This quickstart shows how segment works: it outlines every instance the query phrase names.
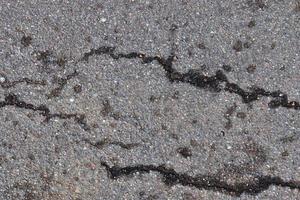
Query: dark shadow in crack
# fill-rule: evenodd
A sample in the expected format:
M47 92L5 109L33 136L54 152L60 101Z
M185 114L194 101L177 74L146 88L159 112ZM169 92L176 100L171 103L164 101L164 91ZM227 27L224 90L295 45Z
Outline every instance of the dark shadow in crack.
M269 107L272 108L284 107L285 108L299 110L300 106L299 102L295 101L289 101L287 94L284 93L278 90L276 91L268 91L260 87L252 86L249 91L242 89L238 84L230 82L227 77L222 70L217 70L215 75L209 76L202 74L198 71L192 69L185 73L182 73L176 70L173 66L173 62L175 57L174 53L170 53L172 54L166 58L158 56L146 56L145 54L136 52L131 52L126 54L122 53L115 53L115 47L102 46L97 49L91 49L90 52L84 54L84 56L78 61L88 61L89 57L96 55L108 55L112 58L116 60L123 58L128 59L140 59L144 63L150 63L156 61L160 64L166 73L165 76L171 82L181 82L189 84L201 89L207 89L212 92L219 92L223 91L231 93L238 95L242 98L243 103L248 104L252 102L257 101L262 97L267 97L272 98L268 104Z
M37 112L44 117L45 117L45 122L47 122L53 118L66 119L74 119L75 122L78 123L83 130L88 131L90 130L90 128L86 121L86 118L84 114L72 113L71 114L65 113L51 113L49 109L46 105L42 105L36 106L30 103L20 100L19 99L16 94L11 93L6 96L4 101L0 101L0 108L7 106L13 106L19 108L25 109L32 110Z
M127 176L132 175L136 173L145 173L156 172L162 175L164 184L172 186L177 184L185 186L194 187L200 189L210 190L228 194L234 196L239 196L244 193L246 194L255 195L268 189L271 185L282 187L287 187L287 188L300 190L300 181L285 181L281 178L276 176L258 176L254 177L253 181L239 182L234 184L230 184L225 181L220 180L219 178L211 175L197 175L194 177L184 173L177 173L174 169L168 168L163 165L158 166L152 165L138 165L122 167L115 166L111 167L105 162L101 162L101 165L105 167L111 179L117 179L123 176Z

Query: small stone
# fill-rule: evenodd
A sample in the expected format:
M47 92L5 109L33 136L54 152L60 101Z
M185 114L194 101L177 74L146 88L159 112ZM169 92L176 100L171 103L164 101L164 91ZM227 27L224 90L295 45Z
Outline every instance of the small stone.
M250 42L246 42L243 44L244 48L250 48L251 46Z
M276 45L276 42L273 42L271 45L271 49L275 49Z
M57 61L58 66L63 67L64 67L67 62L66 58L63 56L62 56L58 58Z
M266 5L263 0L255 0L255 4L259 7L257 8L263 9L267 6Z
M105 18L101 18L100 21L104 23L108 20Z
M73 89L74 89L75 93L79 93L82 92L82 86L78 84L79 85L75 85Z
M170 30L172 31L174 31L179 28L178 27L176 24L172 24Z
M284 157L290 156L289 155L288 150L287 152L286 150L280 154Z
M175 91L172 97L174 99L179 99L179 95L180 95L179 91Z
M156 102L154 101L158 100L158 97L156 97L153 95L151 95L149 99L151 103L152 102Z
M5 77L1 76L0 77L0 83L4 83L6 81Z
M247 72L250 73L254 73L256 69L256 65L254 64L250 64L247 68Z
M192 154L191 150L187 147L181 147L177 149L177 152L181 154L184 158L191 157L192 155Z
M206 47L204 43L198 43L197 46L199 49L206 49Z
M25 47L27 47L31 44L32 38L31 36L26 36L24 35L21 39L21 44Z
M253 20L252 20L248 23L248 27L251 28L255 26L256 24L257 23Z

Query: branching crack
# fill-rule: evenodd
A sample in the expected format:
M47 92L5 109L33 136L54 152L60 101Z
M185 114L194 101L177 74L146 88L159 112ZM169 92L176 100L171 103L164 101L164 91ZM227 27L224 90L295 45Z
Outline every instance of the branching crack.
M238 84L230 82L227 77L222 70L216 71L215 75L209 76L204 75L199 72L195 70L190 70L186 73L182 73L176 70L173 66L173 63L175 56L173 52L169 57L165 58L158 56L146 56L145 54L136 52L131 52L127 54L121 53L115 53L115 47L102 46L97 49L91 49L90 52L85 53L80 61L88 61L89 57L96 55L108 55L112 58L116 60L121 58L132 59L141 59L142 63L150 63L156 61L160 64L166 73L166 76L170 82L180 82L187 83L201 89L208 89L214 92L219 92L224 91L235 94L239 95L242 99L243 103L247 104L258 100L262 97L268 97L272 98L268 105L271 108L285 107L284 108L299 110L300 106L299 102L295 101L289 101L287 94L280 91L268 91L262 88L257 87L253 87L248 91L241 88Z
M0 108L2 108L6 106L13 106L19 108L25 109L32 110L39 113L41 115L45 117L45 122L49 122L52 118L67 119L71 119L73 118L76 123L78 123L83 130L88 131L90 130L90 128L86 121L86 118L84 114L70 113L72 114L64 113L51 113L49 109L46 105L42 105L36 106L30 103L28 103L19 99L15 94L10 93L5 97L4 101L0 101Z
M78 75L78 72L75 70L73 73L69 74L64 78L60 78L57 80L58 86L50 91L50 92L48 95L47 94L48 98L58 97L61 93L61 92L64 88L65 86L68 82L70 80L74 77Z
M145 173L156 172L162 175L164 184L172 186L177 184L185 186L194 187L201 189L216 191L228 194L234 196L239 196L243 193L253 195L257 194L266 190L271 186L287 187L291 189L295 189L300 190L300 181L284 181L281 177L263 176L258 176L253 179L253 181L241 182L233 184L229 184L225 181L219 180L221 179L215 176L203 175L198 175L194 177L188 175L184 173L178 173L173 169L167 168L163 165L159 166L151 165L140 165L121 167L116 166L110 167L106 162L101 162L101 165L105 167L111 179L117 179L123 176L128 176L138 172L139 173Z

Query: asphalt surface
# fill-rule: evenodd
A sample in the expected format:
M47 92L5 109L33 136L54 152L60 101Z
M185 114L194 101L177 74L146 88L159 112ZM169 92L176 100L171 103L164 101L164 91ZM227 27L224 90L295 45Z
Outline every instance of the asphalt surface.
M292 0L246 0L136 1L40 0L0 0L0 199L6 200L15 199L37 200L42 199L72 199L76 200L113 199L256 199L300 199L300 55L300 2Z

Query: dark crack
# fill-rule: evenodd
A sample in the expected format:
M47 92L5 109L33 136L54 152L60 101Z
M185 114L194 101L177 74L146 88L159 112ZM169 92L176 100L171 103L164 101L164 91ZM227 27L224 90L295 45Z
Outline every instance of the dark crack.
M140 145L139 143L125 143L118 141L111 141L110 139L106 138L105 139L94 142L93 142L88 139L83 139L83 141L94 147L98 148L96 149L101 149L105 147L106 146L114 145L119 146L124 149L130 150Z
M21 39L21 44L25 47L26 47L30 46L32 41L32 37L30 36L23 35L23 37Z
M86 118L84 114L72 113L73 114L63 113L51 113L49 109L46 105L41 105L37 106L30 103L28 103L19 99L15 94L10 93L5 97L4 101L0 101L0 108L2 108L8 106L13 106L19 108L31 110L37 112L44 117L45 117L45 122L49 122L52 118L67 119L74 119L75 122L79 124L82 129L89 132L90 128L86 122Z
M10 81L7 77L7 76L2 73L0 73L0 76L4 78L4 81L2 82L0 82L1 87L7 89L15 86L22 83L25 83L29 85L38 85L45 86L47 84L46 80L36 80L28 78L27 77L12 81Z
M300 181L285 181L281 178L276 176L275 177L269 176L256 176L253 181L241 182L233 184L229 184L225 181L220 180L220 178L214 176L204 175L197 175L194 177L188 175L184 173L177 173L174 169L168 168L163 165L159 166L151 165L140 165L121 167L116 166L110 167L106 162L101 162L101 165L105 167L108 172L111 179L117 179L123 176L128 176L137 173L145 173L156 172L162 175L164 184L172 186L177 184L185 186L194 187L200 189L210 190L228 194L234 196L239 196L245 193L246 194L255 195L266 190L271 186L287 187L287 188L300 190Z
M202 74L198 71L192 69L185 73L182 73L176 70L173 66L173 63L175 56L173 52L169 57L165 58L158 56L147 56L142 53L132 52L127 54L121 53L115 53L115 47L102 46L101 48L89 50L91 52L85 53L81 61L88 61L89 57L96 55L108 55L112 58L116 60L121 58L132 59L141 59L142 63L150 63L156 61L161 65L166 73L166 77L168 78L170 82L180 82L187 83L201 89L208 89L213 92L219 92L224 91L235 94L239 95L242 99L243 103L247 104L258 100L262 97L268 97L272 100L267 104L271 108L285 107L284 108L299 110L300 106L299 102L295 101L289 101L287 94L284 93L279 90L275 91L268 91L262 88L252 86L249 91L242 89L238 84L230 82L227 77L222 70L215 71L215 75L209 76Z

